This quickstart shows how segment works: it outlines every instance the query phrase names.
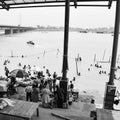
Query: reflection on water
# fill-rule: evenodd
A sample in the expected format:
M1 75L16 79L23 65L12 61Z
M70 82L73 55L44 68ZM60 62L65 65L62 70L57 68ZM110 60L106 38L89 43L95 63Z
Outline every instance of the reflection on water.
M110 63L101 63L102 67L103 68L96 68L94 65L94 57L96 54L96 60L100 61L101 60L102 60L104 55L104 60L108 61L111 55L112 51L112 45L113 37L109 34L81 33L74 32L70 32L69 41L68 60L69 64L69 68L68 75L70 81L74 76L78 79L77 80L75 87L80 90L89 90L87 89L93 90L93 89L100 92L101 95L104 96L105 83L109 80L108 72L109 74ZM46 66L51 72L52 74L55 70L60 76L61 74L62 66L63 46L64 36L63 32L48 32L44 33L40 32L26 32L26 33L10 35L2 36L0 38L0 64L1 68L0 71L0 75L4 75L4 68L3 64L4 60L9 59L11 64L7 64L10 70L17 68L19 63L23 65L29 65L33 66L36 65L41 67ZM81 74L82 75L78 77L76 74L76 69L75 58L78 54L82 59L82 61L78 63L78 69ZM28 41L32 41L36 44L34 45L28 45L27 43ZM101 70L105 70L107 74L99 74L100 69ZM118 55L120 50L118 46ZM88 68L90 68L90 71L88 71ZM15 57L10 57L12 55ZM116 84L120 84L119 82Z

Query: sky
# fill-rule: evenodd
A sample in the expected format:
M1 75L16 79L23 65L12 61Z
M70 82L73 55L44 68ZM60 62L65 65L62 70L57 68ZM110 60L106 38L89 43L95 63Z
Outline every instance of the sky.
M47 25L54 26L64 26L65 14L65 8L63 7L53 7L55 8L49 7L46 8L31 8L11 9L8 11L4 10L0 10L0 24L3 25L18 25L20 24L22 26L38 26L36 25L45 26L49 26ZM73 8L75 7L70 7L70 27L88 28L105 27L109 27L114 26L115 16L115 3L113 3L111 9L108 9L108 7L81 7Z

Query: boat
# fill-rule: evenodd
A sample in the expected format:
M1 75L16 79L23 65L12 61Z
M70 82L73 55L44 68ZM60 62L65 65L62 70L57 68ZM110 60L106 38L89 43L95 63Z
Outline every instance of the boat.
M32 41L28 41L27 44L35 45L36 44Z

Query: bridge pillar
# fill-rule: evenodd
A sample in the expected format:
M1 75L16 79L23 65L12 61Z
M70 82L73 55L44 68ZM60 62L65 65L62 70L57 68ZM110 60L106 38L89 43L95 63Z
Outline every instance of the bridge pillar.
M8 34L20 33L28 31L33 30L33 29L25 27L21 27L11 26L5 26L7 27L3 30L6 31L3 33Z
M13 33L13 29L5 29L5 34L12 34Z
M19 33L19 30L17 29L13 29L13 33Z
M26 29L22 29L22 32L26 32L27 30Z
M23 32L24 32L24 29L21 29L18 31Z

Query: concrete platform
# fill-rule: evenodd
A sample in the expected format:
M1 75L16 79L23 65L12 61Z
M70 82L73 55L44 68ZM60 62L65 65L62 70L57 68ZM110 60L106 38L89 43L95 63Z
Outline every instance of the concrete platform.
M96 111L97 116L97 120L120 120L120 110L115 110L101 109L97 108Z
M92 116L91 118L90 116L90 112L91 110L95 110L95 106L94 105L90 103L86 103L82 102L78 101L80 102L74 102L71 106L70 105L68 109L63 109L55 108L51 109L47 108L42 108L40 105L39 110L39 116L38 118L35 114L32 119L33 120L63 120L61 119L65 120L63 119L68 120L93 120Z

